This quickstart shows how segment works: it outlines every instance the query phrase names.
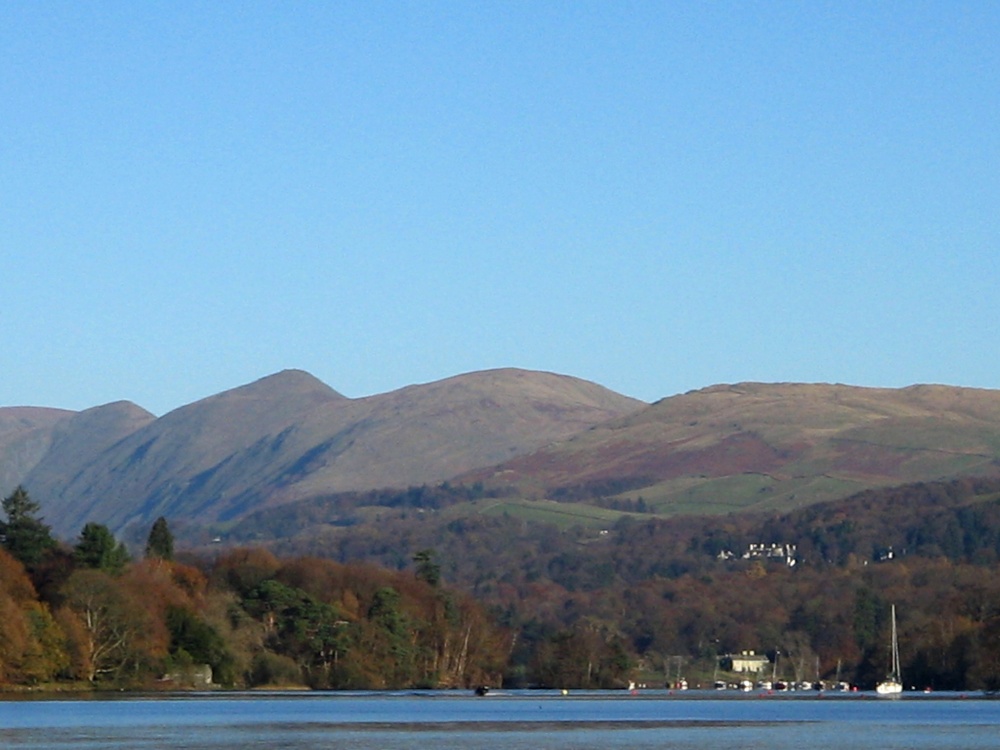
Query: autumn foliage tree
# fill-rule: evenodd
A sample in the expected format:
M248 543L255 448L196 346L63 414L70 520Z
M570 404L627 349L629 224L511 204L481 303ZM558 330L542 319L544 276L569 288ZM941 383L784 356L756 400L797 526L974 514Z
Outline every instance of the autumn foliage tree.
M114 557L119 546L105 526L87 523L75 547L21 544L18 535L16 519L37 519L37 508L23 491L8 499L3 541L27 553L28 564L6 551L0 554L0 682L26 685L73 678L102 687L182 684L185 669L209 665L215 683L241 687L303 685L319 688L467 687L480 684L579 688L622 687L632 678L711 676L724 655L749 649L768 655L779 679L844 679L868 688L888 669L889 606L896 605L905 682L935 689L1000 689L1000 578L994 575L1000 549L1000 481L982 479L888 490L783 515L645 520L626 517L601 533L582 527L559 528L498 516L412 522L403 503L398 517L367 531L345 534L318 551L349 557L379 549L386 566L283 553L258 547L224 550L202 561L186 553L184 565L161 551L134 562ZM798 546L798 564L738 554L760 540Z
M23 683L32 684L51 680L68 666L68 656L65 649L62 635L47 606L38 601L34 588L21 563L7 552L0 550L0 683Z
M64 590L66 619L75 618L77 624L71 629L76 638L71 642L78 674L91 682L101 679L120 680L148 665L163 653L157 653L155 633L157 623L141 601L137 601L123 582L100 570L84 568L75 572L67 582Z

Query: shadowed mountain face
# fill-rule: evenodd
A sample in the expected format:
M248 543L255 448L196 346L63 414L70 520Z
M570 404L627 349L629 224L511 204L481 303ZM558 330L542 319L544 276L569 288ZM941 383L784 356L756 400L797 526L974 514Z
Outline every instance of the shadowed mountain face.
M51 431L51 444L49 449L28 474L24 482L33 496L42 497L57 496L71 479L87 469L97 456L131 434L155 421L155 416L131 402L121 401L75 413L58 423ZM52 525L62 514L54 507L55 517L46 519Z
M4 492L4 496L17 485L24 483L28 474L43 458L51 447L54 429L61 423L72 418L74 411L36 407L0 407L0 487Z
M31 469L18 472L56 533L72 538L87 521L104 523L117 533L134 525L147 526L160 515L205 523L234 519L257 508L284 503L315 493L439 482L476 467L498 463L646 405L593 384L560 375L509 369L469 374L363 399L347 399L305 372L286 371L183 407L158 419L117 404L49 420L46 450L36 449Z
M490 469L472 472L464 479L578 499L601 496L641 497L652 510L662 513L725 512L747 508L783 509L845 496L860 489L954 476L998 473L1000 457L1000 392L941 386L915 386L903 389L879 389L829 385L747 383L712 387L659 401L648 408Z

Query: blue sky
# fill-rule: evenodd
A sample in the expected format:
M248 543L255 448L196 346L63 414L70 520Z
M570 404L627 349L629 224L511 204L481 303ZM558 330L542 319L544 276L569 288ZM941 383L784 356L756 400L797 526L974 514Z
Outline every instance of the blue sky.
M646 401L725 381L801 381L895 387L920 382L999 388L1000 184L1000 4L994 2L295 2L14 2L0 4L0 404L82 408L127 398L158 414L288 367L306 369L347 396L359 397L479 369L512 366L576 375Z

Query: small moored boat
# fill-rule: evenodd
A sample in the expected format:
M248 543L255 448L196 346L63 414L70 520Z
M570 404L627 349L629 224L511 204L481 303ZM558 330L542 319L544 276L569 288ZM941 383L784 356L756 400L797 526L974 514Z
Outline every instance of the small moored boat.
M876 693L880 695L890 696L900 694L903 689L901 680L895 610L895 605L892 605L891 612L891 639L892 661L891 670L886 679L880 682L876 686Z

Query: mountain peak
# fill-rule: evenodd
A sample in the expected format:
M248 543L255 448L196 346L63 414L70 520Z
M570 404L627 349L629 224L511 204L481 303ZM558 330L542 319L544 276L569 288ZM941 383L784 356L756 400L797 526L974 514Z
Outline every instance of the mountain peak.
M224 392L220 395L232 394L242 396L251 396L257 398L278 393L295 393L303 397L311 393L325 400L346 398L311 374L306 371L297 369L285 369L275 373L261 378L252 382Z

